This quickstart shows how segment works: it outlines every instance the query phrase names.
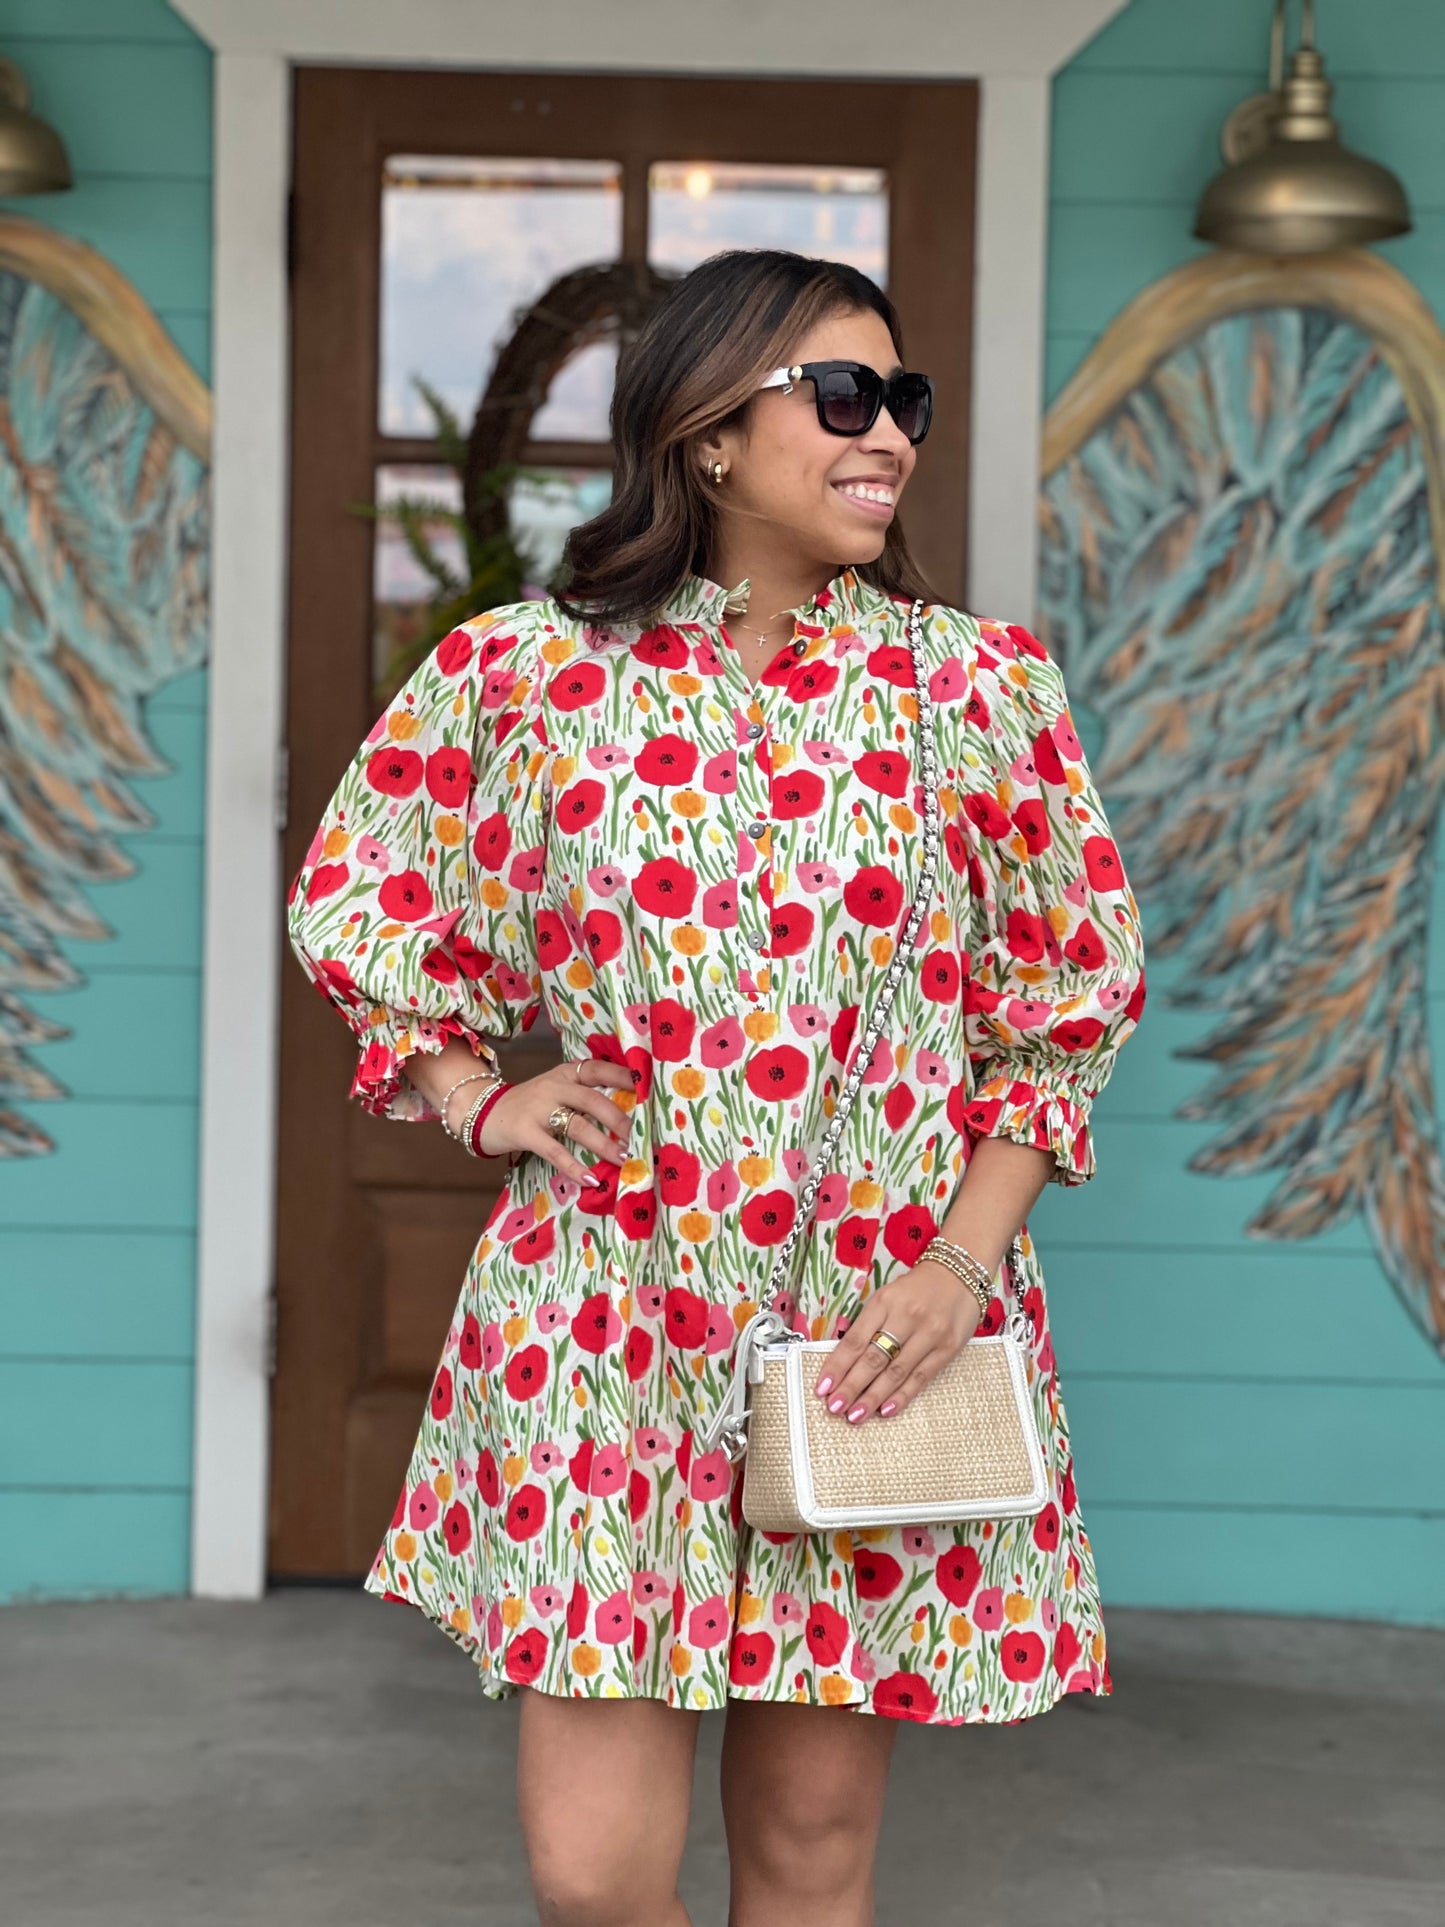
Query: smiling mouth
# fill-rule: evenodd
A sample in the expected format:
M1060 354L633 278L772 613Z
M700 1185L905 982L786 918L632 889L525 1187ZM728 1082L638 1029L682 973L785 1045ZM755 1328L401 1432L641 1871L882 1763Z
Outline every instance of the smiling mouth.
M836 491L847 499L875 513L881 510L892 511L896 503L896 492L893 486L879 482L848 481L832 484Z

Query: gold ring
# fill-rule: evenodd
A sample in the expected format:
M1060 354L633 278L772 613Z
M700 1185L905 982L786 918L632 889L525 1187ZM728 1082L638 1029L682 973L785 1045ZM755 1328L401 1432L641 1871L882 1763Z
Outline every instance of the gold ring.
M547 1120L547 1127L550 1133L560 1141L565 1140L571 1120L575 1113L575 1108L562 1103L554 1107Z
M883 1350L890 1364L894 1363L903 1349L902 1343L895 1335L885 1330L881 1330L871 1336L869 1342Z

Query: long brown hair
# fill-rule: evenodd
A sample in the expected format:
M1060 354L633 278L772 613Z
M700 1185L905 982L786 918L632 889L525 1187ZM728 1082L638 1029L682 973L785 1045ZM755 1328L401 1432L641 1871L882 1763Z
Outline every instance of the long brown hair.
M787 362L795 343L819 322L836 314L871 311L885 322L901 362L902 336L894 307L874 282L850 265L779 250L730 250L712 256L679 280L620 356L610 418L616 465L613 499L597 516L571 530L564 554L567 583L557 602L573 618L616 624L653 619L691 571L704 572L715 532L716 506L693 450L699 436L742 419L766 373ZM884 593L941 600L921 578L896 519L875 562L855 565L860 578Z

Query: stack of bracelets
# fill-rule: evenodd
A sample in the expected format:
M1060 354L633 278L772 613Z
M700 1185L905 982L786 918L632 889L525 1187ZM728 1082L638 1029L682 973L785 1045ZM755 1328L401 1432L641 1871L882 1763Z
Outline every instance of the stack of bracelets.
M493 1106L504 1093L513 1087L493 1064L492 1068L470 1074L458 1080L447 1090L438 1108L444 1130L475 1157L494 1156L481 1150L481 1134L483 1126ZM483 1089L472 1103L459 1130L453 1131L447 1120L447 1106L452 1095L463 1085L481 1081Z
M935 1236L921 1254L918 1263L931 1258L949 1269L971 1288L980 1305L980 1318L985 1317L994 1294L994 1282L980 1262L962 1247L951 1243L940 1236Z

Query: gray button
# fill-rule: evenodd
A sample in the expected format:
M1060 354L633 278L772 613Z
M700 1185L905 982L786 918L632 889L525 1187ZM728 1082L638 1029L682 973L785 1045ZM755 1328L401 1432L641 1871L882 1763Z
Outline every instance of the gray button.
M748 725L746 733L749 740L757 740L763 733L763 725L755 722Z
M753 840L760 840L769 828L766 822L751 822L746 827L746 834Z
M763 932L755 931L750 933L747 940L751 947L760 952L766 948L767 938Z
M806 640L800 640L793 645L793 654L800 656L806 651L807 645Z

